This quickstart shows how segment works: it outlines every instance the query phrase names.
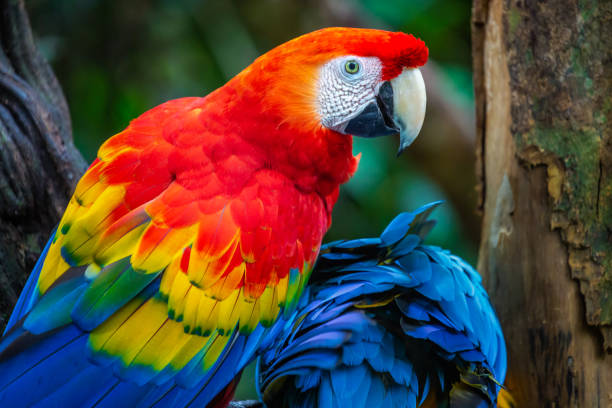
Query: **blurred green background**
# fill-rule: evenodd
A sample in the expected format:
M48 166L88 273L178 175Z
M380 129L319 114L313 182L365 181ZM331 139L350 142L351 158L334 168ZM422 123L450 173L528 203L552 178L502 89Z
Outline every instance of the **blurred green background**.
M433 214L439 223L430 236L429 243L446 247L475 264L481 222L475 213L476 201L474 167L474 122L470 46L470 1L466 0L191 0L134 0L128 1L78 0L31 0L26 2L39 48L52 65L66 95L72 116L75 143L88 161L92 161L100 144L107 138L123 129L130 120L150 108L172 98L206 94L218 87L267 50L298 35L326 26L351 26L399 30L415 34L429 45L431 60L424 69L428 95L427 118L421 135L407 152L396 159L397 139L355 140L355 153L362 152L360 167L354 178L343 188L334 213L334 221L326 240L377 235L396 214L435 200L447 201ZM251 366L243 377L236 399L254 398L253 371Z

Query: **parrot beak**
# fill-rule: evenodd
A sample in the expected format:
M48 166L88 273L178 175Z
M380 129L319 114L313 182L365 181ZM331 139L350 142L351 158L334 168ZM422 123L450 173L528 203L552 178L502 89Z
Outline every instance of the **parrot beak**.
M400 133L400 144L398 152L398 156L415 140L421 129L424 120L426 104L426 93L423 78L418 68L404 68L403 73L391 80L385 82L381 85L374 101L370 103L356 116L349 121L344 129L345 133L361 137L374 137L390 135Z

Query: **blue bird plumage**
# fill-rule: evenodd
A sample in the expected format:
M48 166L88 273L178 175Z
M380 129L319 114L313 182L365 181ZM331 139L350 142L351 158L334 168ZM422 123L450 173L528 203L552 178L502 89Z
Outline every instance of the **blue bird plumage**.
M493 407L506 374L506 351L502 331L477 272L461 259L440 248L423 244L423 239L435 223L427 218L438 203L433 203L414 212L401 214L392 221L379 238L333 242L323 247L308 290L294 314L287 320L277 322L264 346L258 368L259 391L267 407L417 407L429 398L428 402L454 407Z
M32 296L32 289L29 280L6 330L0 341L0 407L131 407L196 407L215 406L216 396L222 394L227 386L239 377L242 370L254 357L266 330L260 324L248 336L235 332L230 341L232 346L224 350L210 370L203 373L200 367L201 358L197 356L179 372L170 366L158 371L146 366L135 366L127 367L115 356L92 353L89 343L88 323L104 317L89 313L85 305L79 325L75 321L75 305L84 304L87 299L88 281L85 276L78 275L57 284L34 304L24 303L25 296ZM142 282L143 287L135 297L145 300L156 295L159 285L159 278ZM38 267L33 270L32 277L38 273ZM99 302L104 300L92 299Z

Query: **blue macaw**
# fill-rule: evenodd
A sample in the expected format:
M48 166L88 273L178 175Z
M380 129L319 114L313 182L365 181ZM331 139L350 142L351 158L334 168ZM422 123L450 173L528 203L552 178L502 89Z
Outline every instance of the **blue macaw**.
M463 407L494 407L506 374L506 348L500 325L477 272L461 259L440 248L423 244L423 239L435 223L427 218L437 202L413 212L404 213L395 218L378 238L333 242L323 247L309 287L297 310L290 319L277 322L264 345L258 368L258 384L260 395L268 407L345 407L356 408L438 406Z

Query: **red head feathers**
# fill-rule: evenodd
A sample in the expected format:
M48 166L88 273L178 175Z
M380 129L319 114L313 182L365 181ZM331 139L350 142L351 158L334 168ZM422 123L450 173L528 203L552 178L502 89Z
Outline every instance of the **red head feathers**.
M372 29L333 27L319 30L299 37L272 50L259 59L278 58L290 61L294 58L300 60L304 55L311 63L320 64L327 60L344 55L355 55L365 57L378 57L383 63L383 80L389 80L400 74L403 68L414 68L424 65L428 58L428 50L424 42L410 34Z
M224 111L236 109L236 113L231 116L235 122L248 121L245 131L245 137L261 145L266 145L276 158L272 161L277 165L291 167L295 164L304 162L302 167L309 167L310 175L325 185L330 181L334 185L346 181L356 169L356 162L351 153L351 138L338 133L345 133L324 126L320 97L328 85L321 81L321 69L331 61L353 56L380 60L379 74L364 86L376 93L383 82L397 77L404 69L413 68L423 65L428 57L428 50L423 41L409 34L370 29L346 28L325 28L299 37L275 48L260 57L225 86L217 91L223 99ZM328 101L334 106L336 95L328 91ZM312 171L323 173L325 177L314 177ZM364 107L355 102L355 111ZM399 133L399 129L395 128L393 133Z

